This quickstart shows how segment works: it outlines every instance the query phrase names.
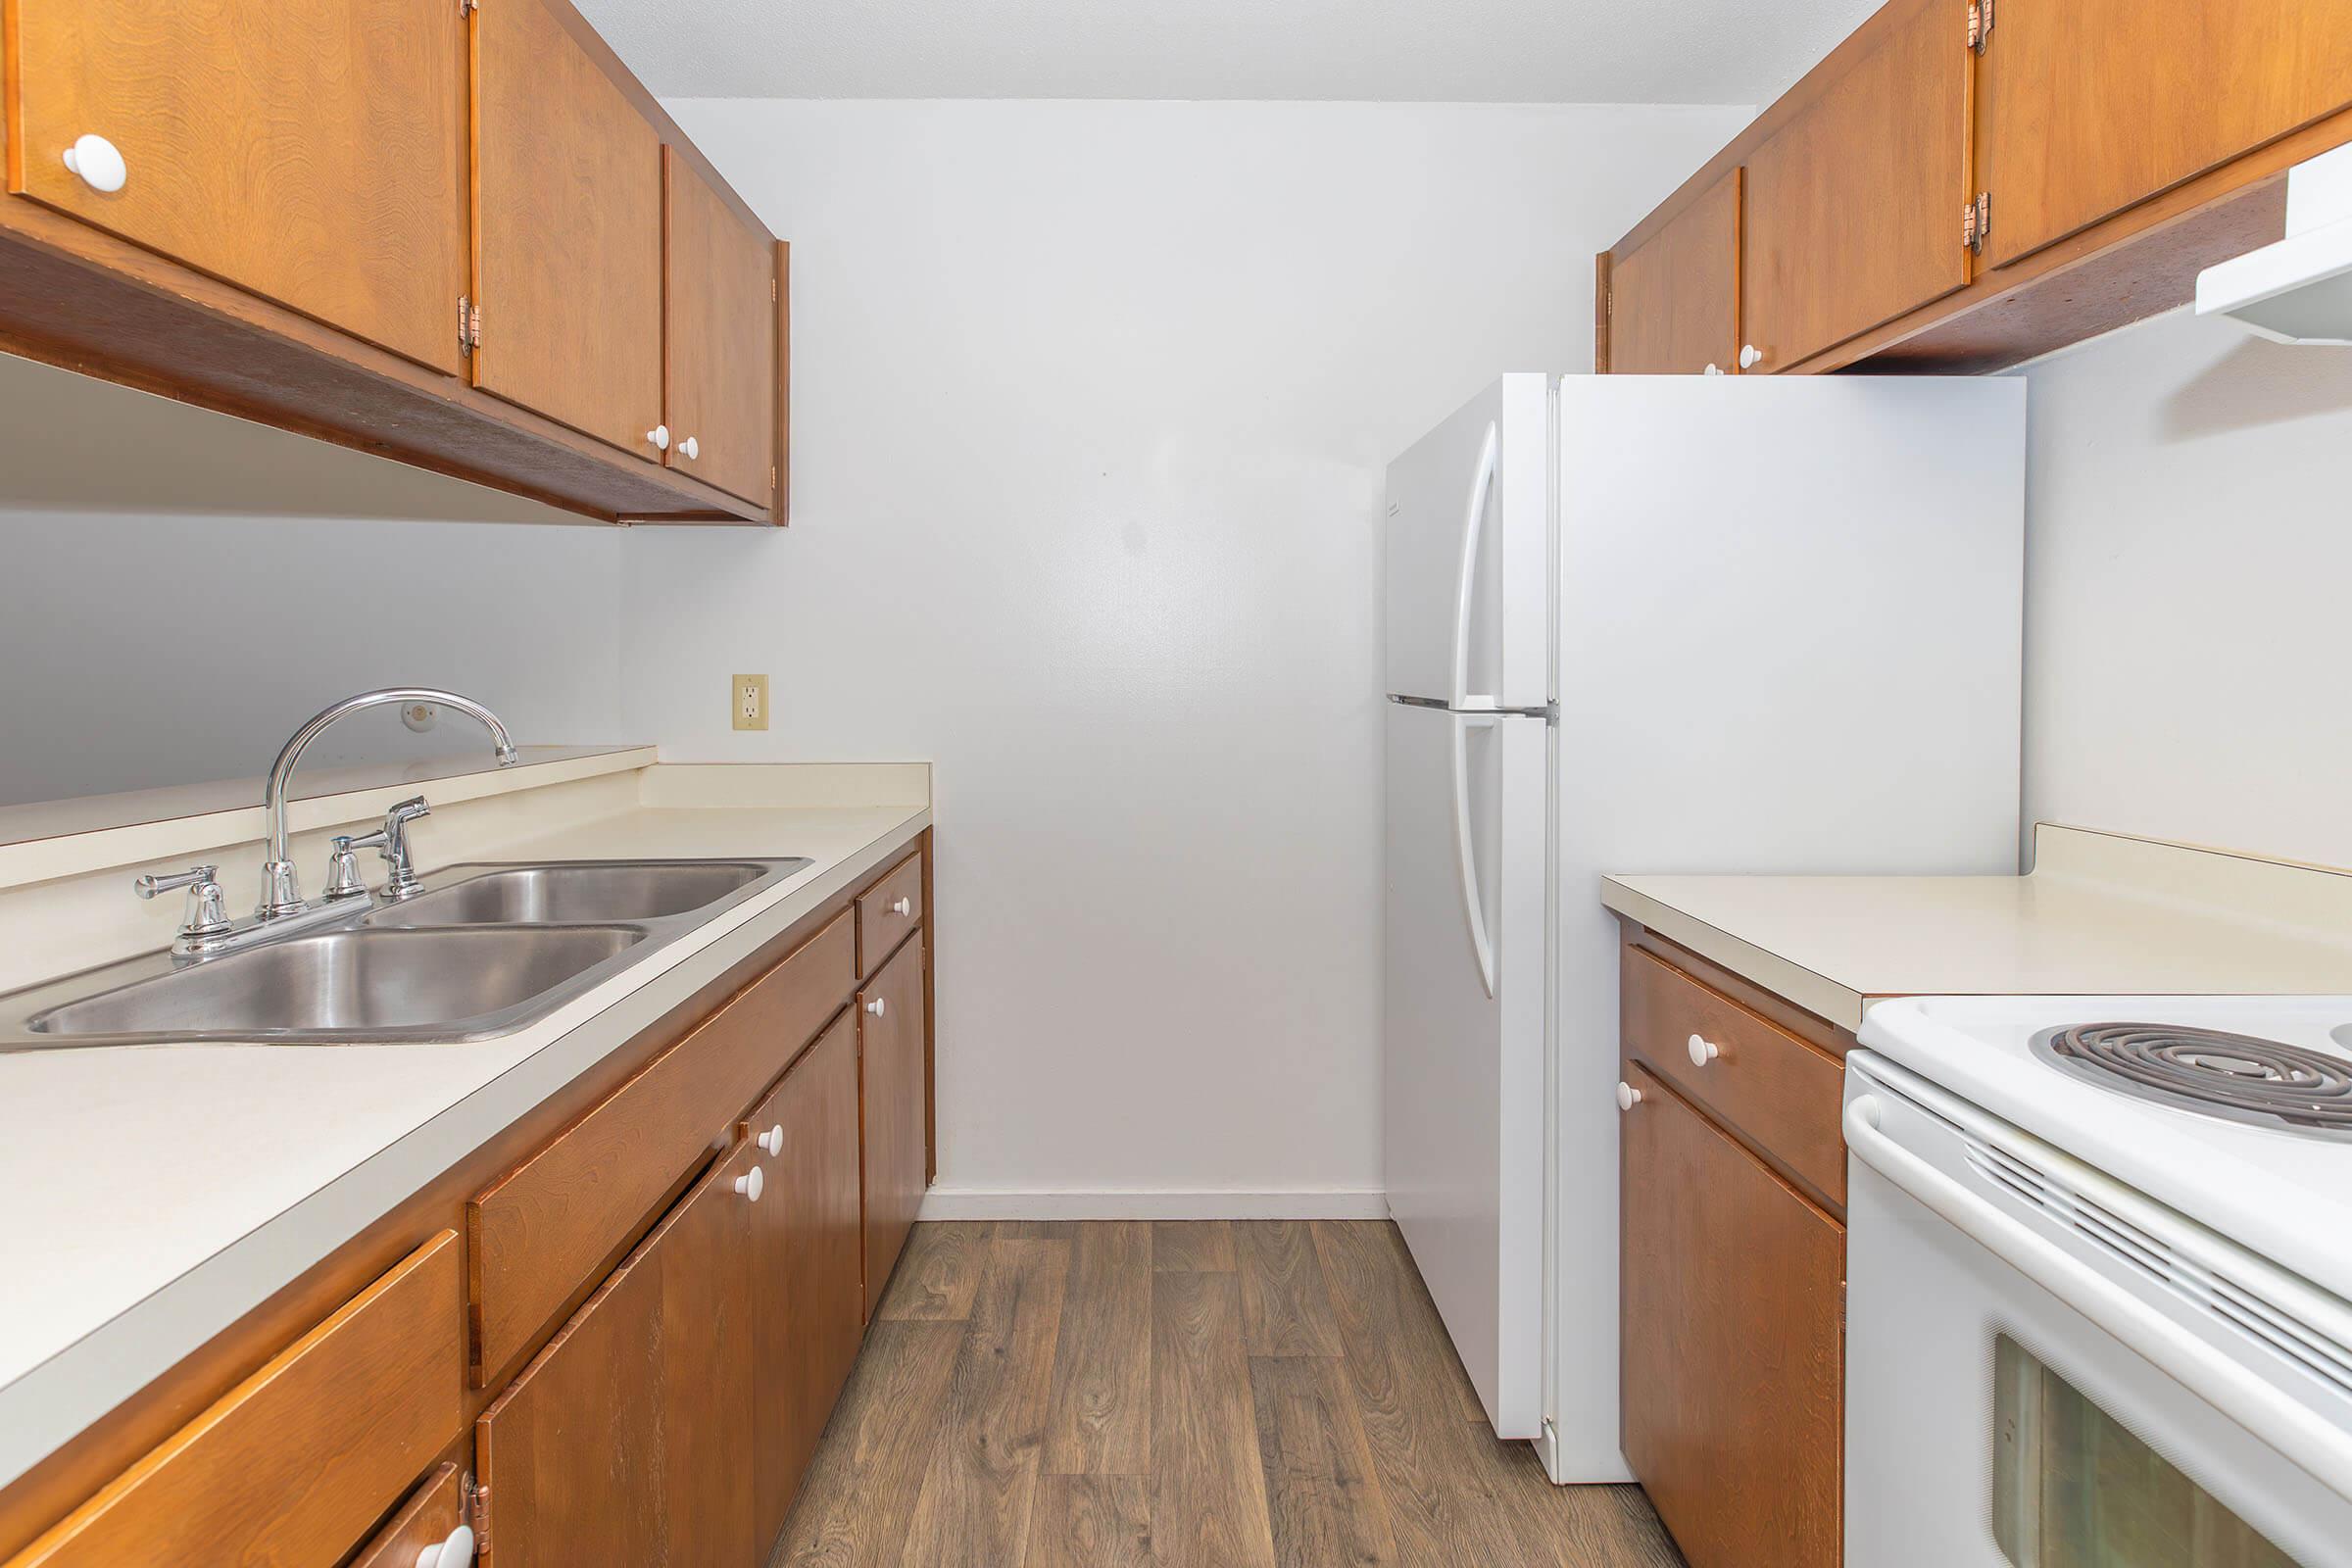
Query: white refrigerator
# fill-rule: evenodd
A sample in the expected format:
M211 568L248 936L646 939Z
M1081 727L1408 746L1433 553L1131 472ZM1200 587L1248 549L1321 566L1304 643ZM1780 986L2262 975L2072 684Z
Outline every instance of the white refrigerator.
M2014 873L2019 853L2025 382L2012 378L1555 376L1506 375L1391 466L1385 559L1384 1125L1388 1201L1498 1436L1535 1441L1555 1482L1623 1481L1618 1403L1617 926L1598 899L1607 872Z

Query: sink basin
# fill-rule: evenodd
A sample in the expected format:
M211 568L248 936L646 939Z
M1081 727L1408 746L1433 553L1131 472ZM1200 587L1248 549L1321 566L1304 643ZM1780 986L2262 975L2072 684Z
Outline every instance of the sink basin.
M648 936L640 927L609 925L469 930L347 930L296 937L49 1008L24 1020L32 1035L250 1040L324 1036L393 1040L406 1037L464 1038L498 1032L538 1000L613 960Z
M412 927L596 923L656 920L699 910L771 874L778 862L723 861L611 861L545 864L487 869L377 910L367 922L373 927ZM808 862L800 860L781 862L795 871Z
M74 1047L216 1042L340 1045L385 1042L473 1042L515 1032L812 863L805 858L455 864L424 875L424 891L395 906L354 897L347 917L191 963L156 952L0 997L0 1053Z

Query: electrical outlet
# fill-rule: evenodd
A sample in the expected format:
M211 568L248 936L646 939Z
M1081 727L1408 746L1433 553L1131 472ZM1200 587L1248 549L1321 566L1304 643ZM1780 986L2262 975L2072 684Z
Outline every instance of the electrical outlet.
M769 677L763 673L747 674L739 673L732 677L733 729L765 731L768 727Z

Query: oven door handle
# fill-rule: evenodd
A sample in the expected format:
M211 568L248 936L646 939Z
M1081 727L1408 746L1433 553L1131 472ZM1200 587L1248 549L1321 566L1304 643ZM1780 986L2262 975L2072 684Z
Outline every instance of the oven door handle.
M2013 1220L1882 1131L1878 1097L1862 1093L1847 1102L1842 1119L1847 1146L1855 1157L2039 1287L2110 1334L2337 1494L2352 1500L2352 1437L2272 1384L2247 1373L2214 1347L2047 1239Z

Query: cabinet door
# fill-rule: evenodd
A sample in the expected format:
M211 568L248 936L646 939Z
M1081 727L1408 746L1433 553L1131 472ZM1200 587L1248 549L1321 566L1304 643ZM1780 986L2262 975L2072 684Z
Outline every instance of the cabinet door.
M864 1315L870 1318L902 1250L927 1186L924 1051L925 1034L924 968L927 942L919 935L903 946L858 995L858 1008L863 1166Z
M1736 370L1740 345L1739 314L1741 172L1735 170L1633 251L1614 257L1610 269L1608 369L1612 374L1701 373L1711 366L1729 374Z
M758 1200L735 1189L760 1165L760 1151L748 1144L720 1162L677 1204L476 1421L475 1440L492 1568L571 1568L590 1562L669 1565L747 1563L756 1559L751 1470L746 1460L753 1438L750 1215Z
M466 286L466 30L456 5L386 5L377 0L316 0L274 5L248 0L158 5L152 0L19 0L12 10L10 83L16 90L21 160L12 190L416 361L454 373L461 368L456 311ZM122 184L107 193L68 167L63 154L84 135L105 138L122 157Z
M2000 266L2352 103L2352 26L2342 0L1999 0L1979 75L1980 184L1992 195L1987 265Z
M472 357L474 383L494 394L657 462L662 454L648 435L662 424L662 219L661 136L542 0L503 0L475 11L476 303L482 313L480 342Z
M778 306L773 241L727 203L674 148L665 147L667 306L665 410L672 436L668 464L757 505L772 500L777 385L775 314Z
M1893 9L1876 43L1752 154L1746 167L1744 335L1763 355L1755 368L1778 371L1967 284L1971 256L1963 244L1960 214L1971 195L1968 178L1970 60L1957 8L1949 0L1889 0Z
M1622 1122L1622 1433L1625 1455L1693 1568L1836 1568L1841 1552L1841 1334L1842 1228L1783 1183L1741 1147L1630 1061L1624 1081L1642 1094Z
M758 1540L771 1544L779 1532L860 1346L863 1302L857 1026L846 1012L797 1062L750 1120L751 1137L769 1139L772 1184L754 1220L753 1275L756 1370L761 1395L757 1407L755 1459Z

